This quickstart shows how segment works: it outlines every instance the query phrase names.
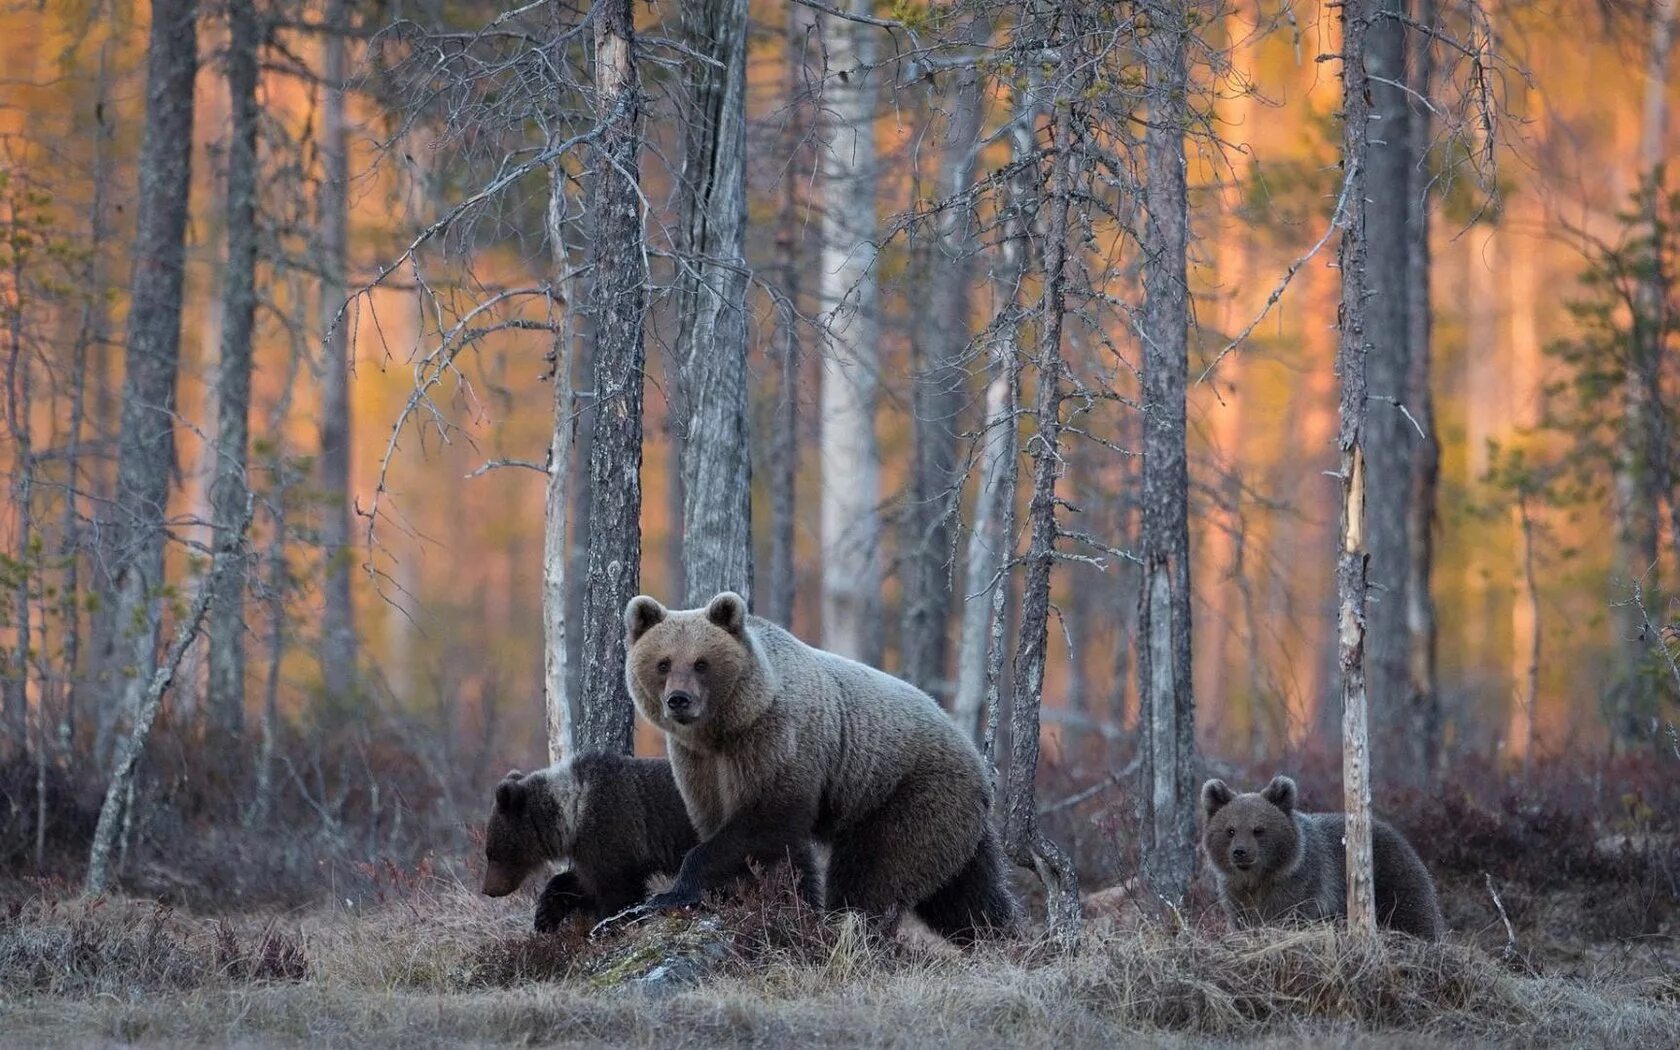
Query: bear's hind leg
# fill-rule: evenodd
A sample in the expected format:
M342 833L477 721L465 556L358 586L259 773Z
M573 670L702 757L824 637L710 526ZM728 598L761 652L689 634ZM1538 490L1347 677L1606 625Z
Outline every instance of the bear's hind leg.
M916 914L934 931L959 946L968 946L981 939L1012 935L1018 927L1018 906L1009 888L1004 861L989 823L975 855L952 880L915 906Z
M879 922L886 932L891 932L904 911L929 898L956 877L975 854L986 823L984 812L964 813L964 807L934 785L910 783L901 788L873 812L833 839L827 874L827 901L831 910L856 910Z

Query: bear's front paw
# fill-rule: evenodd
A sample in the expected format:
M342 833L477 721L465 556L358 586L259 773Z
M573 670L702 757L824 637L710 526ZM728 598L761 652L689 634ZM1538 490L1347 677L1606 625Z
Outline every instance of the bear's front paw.
M641 907L649 912L662 912L690 908L700 904L702 898L698 892L688 892L674 889L653 895Z
M591 901L573 872L562 872L551 879L539 897L536 907L534 925L538 933L549 933L556 931L569 919L590 909Z

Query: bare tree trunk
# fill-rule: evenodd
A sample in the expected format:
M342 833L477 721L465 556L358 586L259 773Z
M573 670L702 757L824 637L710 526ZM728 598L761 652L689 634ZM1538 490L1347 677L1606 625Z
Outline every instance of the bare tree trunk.
M960 417L967 398L964 360L970 340L968 288L972 269L971 207L956 200L973 182L984 103L978 66L968 65L956 71L938 175L937 198L947 204L939 214L932 242L921 249L926 265L925 308L915 311L912 344L914 367L911 420L913 457L901 552L906 567L902 606L903 678L942 700L950 699L948 638L952 605L951 564L954 548L954 522L963 484L956 451ZM969 22L968 41L977 45L987 38L986 18L976 17Z
M185 653L196 639L228 567L239 557L237 549L243 544L250 522L254 499L248 495L242 520L217 546L210 575L201 583L190 613L180 622L163 661L155 668L136 708L104 797L92 842L85 891L88 895L104 894L109 884L111 854L121 831L131 822L136 769L166 692Z
M778 311L777 356L779 383L770 453L771 543L768 600L766 614L771 620L792 629L795 608L796 562L795 514L799 460L799 378L800 372L799 307L806 261L802 247L798 171L804 132L802 96L806 89L806 39L813 22L804 7L788 3L784 45L786 56L785 89L790 106L782 136L782 153L788 160L789 172L783 177L776 240L781 266L781 287L787 305Z
M40 585L41 560L36 552L33 508L36 459L32 437L32 376L34 364L25 346L23 300L25 286L24 261L27 253L15 248L9 252L11 266L5 276L19 298L16 305L7 302L7 308L6 415L15 458L12 492L16 518L15 579L12 590L14 641L12 651L0 657L5 672L3 683L3 718L4 740L0 742L0 756L28 754L29 659L32 634L31 584ZM11 223L22 221L12 208ZM18 230L19 242L27 235ZM15 235L13 230L5 230L7 236Z
M1524 691L1513 727L1521 737L1522 770L1525 783L1531 775L1536 737L1536 720L1542 640L1539 598L1534 556L1535 530L1527 494L1518 492L1516 508L1523 548L1521 572L1528 621L1526 663L1524 670Z
M1379 15L1380 0L1346 0L1341 8L1344 141L1343 152L1345 215L1338 260L1342 279L1336 371L1340 382L1339 433L1342 502L1336 570L1338 605L1338 646L1343 714L1343 763L1348 923L1355 935L1376 933L1371 850L1370 779L1365 668L1366 601L1368 556L1366 549L1366 465L1363 445L1367 413L1366 361L1368 350L1365 309L1372 292L1367 264L1367 184L1368 132L1372 118L1371 89L1367 69L1367 31Z
M1433 41L1418 37L1412 62L1407 235L1408 248L1407 317L1410 373L1405 397L1424 432L1411 458L1410 499L1407 505L1408 577L1405 588L1409 692L1406 699L1407 723L1402 732L1410 747L1404 759L1424 783L1432 782L1440 764L1441 714L1436 679L1437 630L1432 585L1433 549L1440 453L1432 390L1431 199L1433 174L1429 159L1432 136L1431 111L1427 103L1434 88ZM1414 0L1413 19L1420 25L1433 28L1436 18L1436 0Z
M1186 276L1187 198L1184 139L1187 122L1187 52L1190 12L1183 0L1152 0L1145 8L1150 23L1143 45L1149 108L1142 318L1144 446L1142 490L1142 554L1144 565L1139 612L1138 674L1142 713L1143 855L1152 889L1174 903L1184 900L1195 865L1194 695L1192 687L1186 412L1188 297Z
M567 634L568 492L575 422L572 374L573 308L572 281L569 275L569 252L564 238L565 174L557 165L550 170L547 235L559 300L554 307L561 313L560 328L550 350L553 390L553 423L546 468L542 590L545 726L549 762L556 763L575 751L573 700L569 690Z
M700 607L721 591L732 590L750 598L753 573L751 531L751 457L748 428L745 226L746 202L745 181L748 0L696 0L681 7L690 43L699 57L689 86L695 103L687 125L682 194L684 218L678 297L678 353L684 402L688 411L682 451L684 590L686 605Z
M146 119L139 169L140 177L126 341L116 492L113 508L111 565L115 592L109 641L115 653L104 664L112 669L111 717L119 719L136 715L154 665L164 567L164 526L174 454L175 388L179 361L184 242L190 187L195 74L197 70L197 0L154 0L149 38Z
M322 375L319 468L324 501L318 537L326 561L321 658L323 693L330 698L344 698L357 688L357 650L351 593L351 538L350 442L352 431L349 386L351 359L348 319L338 316L346 301L348 273L348 142L344 84L347 72L345 35L352 10L348 0L327 0L327 28L322 37L324 86L319 144L323 168L318 200L321 278L319 305L324 344Z
M879 331L875 263L877 166L874 128L873 27L825 14L822 19L830 76L823 89L827 126L821 161L824 200L819 292L824 330L821 393L823 600L821 637L825 649L877 666L881 661L879 471L879 455L875 432ZM865 16L873 9L870 0L848 0L848 12Z
M1036 432L1029 446L1035 478L1029 508L1030 535L1018 638L1014 660L1015 686L1010 724L1011 750L1005 806L1004 844L1012 861L1037 873L1046 888L1049 932L1066 948L1078 946L1081 912L1077 875L1070 857L1040 831L1037 818L1036 779L1040 746L1040 710L1047 653L1051 575L1058 537L1056 483L1062 464L1060 441L1063 388L1061 350L1069 232L1069 207L1075 163L1070 115L1062 112L1055 124L1055 141L1044 231L1044 286L1038 312Z
M1406 701L1409 696L1407 610L1411 549L1407 529L1418 434L1398 406L1406 405L1411 372L1407 311L1412 301L1408 290L1410 242L1407 233L1413 155L1409 127L1412 106L1406 91L1406 51L1405 0L1378 0L1365 35L1365 62L1371 93L1373 128L1364 180L1367 194L1365 244L1368 257L1368 383L1377 403L1366 419L1367 537L1371 581L1366 662L1370 705L1375 714L1379 747L1373 757L1374 773L1386 783L1415 782L1421 769L1410 761Z
M226 192L228 260L223 276L224 319L217 376L217 428L212 502L214 533L221 548L239 521L248 496L247 463L259 234L257 222L258 166L258 68L262 29L253 3L235 2L229 7L230 33L227 62L231 123ZM235 768L245 723L245 565L241 562L223 567L209 625L209 707L212 749L226 768Z
M641 151L642 90L634 54L634 11L630 0L607 0L595 18L595 84L602 127L589 192L591 286L589 295L594 344L595 413L588 490L592 514L584 609L581 705L576 737L580 749L630 753L633 745L633 713L623 675L625 654L622 612L639 589L644 331L647 280L642 214L637 175Z

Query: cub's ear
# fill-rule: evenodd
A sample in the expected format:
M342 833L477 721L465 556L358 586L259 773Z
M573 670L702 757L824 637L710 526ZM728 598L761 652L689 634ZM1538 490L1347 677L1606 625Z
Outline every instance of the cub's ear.
M745 628L747 613L746 600L734 592L725 591L714 597L706 608L707 620L733 635L739 636Z
M1281 774L1274 777L1262 792L1262 797L1286 813L1293 812L1297 801L1297 784L1290 778Z
M499 784L496 790L495 800L497 808L508 813L517 812L523 805L526 787L522 781L520 772L516 770L511 772Z
M627 643L634 644L650 629L665 620L667 616L667 609L653 598L645 595L638 595L628 603L624 615Z
M1205 816L1210 817L1235 798L1234 793L1224 781L1217 779L1211 779L1202 786L1201 797Z

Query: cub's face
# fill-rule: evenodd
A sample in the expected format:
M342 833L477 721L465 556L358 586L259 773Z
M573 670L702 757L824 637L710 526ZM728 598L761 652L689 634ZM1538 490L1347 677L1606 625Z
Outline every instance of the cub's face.
M541 793L548 791L544 774L540 772L525 775L512 770L498 786L493 810L486 827L485 849L487 862L482 888L484 895L495 897L505 896L516 891L528 876L548 860L545 843L553 839L542 834L539 822L546 811L552 817L552 808L541 805Z
M640 713L658 727L679 737L698 737L710 728L727 728L748 715L736 700L737 686L754 657L746 636L746 604L740 596L724 591L701 610L670 611L646 595L635 598L626 609L627 683Z
M1219 780L1211 780L1203 786L1202 798L1206 821L1203 843L1208 858L1227 878L1240 882L1254 881L1286 868L1296 856L1299 833L1293 817L1296 800L1296 785L1288 777L1278 776L1261 792L1237 794Z

